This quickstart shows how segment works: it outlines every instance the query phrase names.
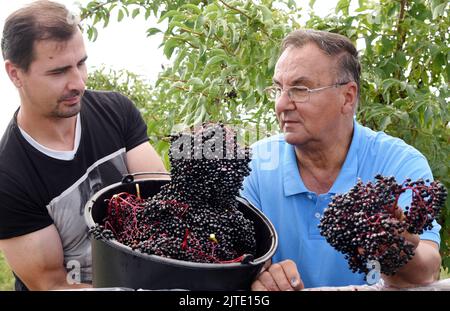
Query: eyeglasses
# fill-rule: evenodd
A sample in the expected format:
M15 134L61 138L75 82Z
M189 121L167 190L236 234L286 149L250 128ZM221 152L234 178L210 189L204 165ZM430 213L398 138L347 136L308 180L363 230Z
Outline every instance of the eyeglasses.
M269 99L273 100L277 100L281 96L283 91L287 91L288 96L291 101L298 103L308 102L310 99L310 94L316 92L330 88L334 88L348 84L350 81L346 82L337 83L332 85L311 89L305 86L293 86L285 90L278 86L272 86L265 89L265 91Z

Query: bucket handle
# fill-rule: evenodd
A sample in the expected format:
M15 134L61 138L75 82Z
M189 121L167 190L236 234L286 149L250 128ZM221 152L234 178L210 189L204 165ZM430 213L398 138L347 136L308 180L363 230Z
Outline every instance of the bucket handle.
M133 173L124 175L121 181L121 182L125 184L128 183L132 183L134 180L136 176L147 175L163 175L170 176L170 173L166 172L135 172L137 173Z

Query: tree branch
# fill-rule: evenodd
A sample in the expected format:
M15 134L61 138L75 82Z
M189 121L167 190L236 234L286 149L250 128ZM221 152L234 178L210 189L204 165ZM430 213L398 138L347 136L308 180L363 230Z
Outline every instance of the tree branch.
M397 26L397 34L399 35L399 39L397 41L397 51L401 51L403 47L403 45L405 41L406 36L406 32L403 26L403 24L405 17L405 8L408 2L407 0L401 0L400 7L400 12L398 17Z
M408 3L408 0L401 0L400 5L400 12L398 17L397 26L397 31L398 37L396 49L396 53L402 51L404 43L406 39L406 31L403 24L404 23L405 15L405 8ZM395 72L395 78L399 79L400 81L401 75L401 70L399 67Z
M119 1L117 0L108 0L108 1L101 3L90 9L86 9L85 14L83 12L80 16L80 19L83 20L92 16L95 12L109 4L112 4Z
M218 1L220 2L225 6L230 9L235 11L243 15L249 19L251 19L253 18L241 10L232 6L231 6L225 2L221 0Z

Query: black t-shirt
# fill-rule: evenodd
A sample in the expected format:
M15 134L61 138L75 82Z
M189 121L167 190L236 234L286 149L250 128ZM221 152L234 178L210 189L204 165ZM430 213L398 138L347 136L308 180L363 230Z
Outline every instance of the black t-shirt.
M0 144L0 239L6 239L33 232L54 224L60 233L64 254L64 262L67 267L77 264L81 267L81 282L91 282L91 253L86 224L84 220L84 205L95 192L106 186L121 180L122 176L128 172L126 164L126 152L147 141L146 126L139 112L130 100L118 93L108 92L86 91L82 99L80 115L81 121L81 134L80 143L73 160L61 160L50 157L34 148L22 135L16 121L17 112L7 128Z

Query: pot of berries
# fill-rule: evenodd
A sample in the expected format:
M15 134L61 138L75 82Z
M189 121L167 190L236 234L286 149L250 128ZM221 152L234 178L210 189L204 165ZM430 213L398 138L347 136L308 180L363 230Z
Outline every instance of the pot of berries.
M244 178L249 172L250 151L246 148L240 148L237 144L236 136L220 123L203 127L194 133L184 133L173 136L169 156L171 167L170 178L158 177L135 178L141 175L128 175L119 183L108 186L95 194L86 205L85 216L92 237L93 287L122 287L140 289L233 290L249 290L252 283L267 261L271 259L277 248L278 238L273 225L260 211L238 195Z

